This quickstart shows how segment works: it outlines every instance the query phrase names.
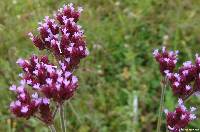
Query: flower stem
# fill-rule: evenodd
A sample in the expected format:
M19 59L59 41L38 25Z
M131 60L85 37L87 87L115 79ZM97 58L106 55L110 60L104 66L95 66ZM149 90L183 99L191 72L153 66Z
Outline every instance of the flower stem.
M48 126L51 132L56 132L56 130L54 126L55 125L50 125Z
M160 102L159 112L157 126L157 132L160 132L160 130L162 122L162 116L164 104L164 101L165 93L167 85L167 80L165 77L162 83L162 88Z
M53 113L53 119L54 119L59 108L59 105L56 105L56 107Z
M61 104L60 107L60 116L61 126L62 132L66 132L66 129L64 115L64 111L63 107L64 109L63 104Z

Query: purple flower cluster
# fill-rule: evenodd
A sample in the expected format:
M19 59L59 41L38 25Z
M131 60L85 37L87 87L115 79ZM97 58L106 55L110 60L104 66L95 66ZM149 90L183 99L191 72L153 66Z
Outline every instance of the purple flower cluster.
M153 54L157 62L159 63L160 67L160 71L163 75L165 74L164 71L169 70L170 72L174 72L173 71L176 65L177 61L177 57L178 51L175 52L173 51L168 52L165 47L163 47L161 52L160 53L158 49L154 50Z
M183 100L181 99L178 100L179 104L176 108L174 112L168 112L167 108L165 111L165 112L167 120L167 127L169 131L174 132L180 132L182 128L185 128L189 123L191 121L195 119L196 119L196 117L194 113L194 111L197 109L193 107L190 108L190 110L189 112L185 106L184 107Z
M58 59L65 63L67 67L66 66L67 70L73 70L79 63L82 58L86 57L89 53L88 49L87 49L85 40L84 36L84 32L81 27L81 26L77 24L77 22L83 9L80 6L77 11L73 6L74 5L70 4L68 5L64 5L62 9L61 7L55 15L55 18L52 19L48 16L45 17L44 22L40 22L39 25L38 29L39 31L39 35L34 35L31 33L29 33L30 38L33 42L35 46L39 48L41 50L46 49L51 51L55 56Z
M166 76L168 79L172 88L174 95L175 95L183 99L186 98L194 93L199 92L200 90L200 58L197 54L196 57L195 64L191 64L193 63L191 61L187 61L183 63L183 64L179 69L177 73L170 73L169 71L165 71L166 75Z
M183 99L186 98L192 94L200 91L200 58L197 54L196 57L195 64L191 64L193 63L190 61L188 61L184 62L182 66L178 68L178 72L174 72L175 66L176 68L176 63L178 59L177 56L178 51L175 52L171 51L167 51L164 47L161 53L156 49L153 53L156 60L159 64L161 73L168 79L173 92L175 96L176 96Z
M36 92L29 92L25 85L24 79L23 81L22 79L20 86L12 85L10 88L10 90L14 91L16 93L17 97L16 101L11 102L10 106L11 112L17 116L18 117L23 117L27 119L28 119L32 116L36 115L36 114L40 117L43 122L47 124L51 124L53 120L52 113L52 112L50 109L50 101L48 98L44 97L39 97L38 93Z
M34 35L30 32L29 35L35 46L41 50L46 49L52 52L58 62L57 66L50 62L47 56L43 56L39 57L33 54L28 60L21 59L21 58L17 60L17 64L22 68L23 72L19 74L21 80L19 86L13 85L9 89L16 94L16 100L10 103L10 107L11 111L15 116L19 117L23 117L28 119L33 116L38 118L48 125L52 124L53 122L52 101L59 105L63 105L64 101L70 99L74 94L78 86L78 78L71 73L77 68L77 67L81 59L87 56L90 53L87 49L86 44L81 26L76 23L79 19L82 8L79 7L77 11L74 8L72 4L70 4L59 9L55 16L55 19L50 19L49 17L45 17L44 23L39 23L39 29L40 35Z
M167 119L167 126L170 131L175 132L179 132L181 128L183 128L187 126L189 122L196 118L196 116L191 112L193 112L195 108L193 106L189 112L184 105L183 102L184 101L188 98L195 93L200 91L200 57L196 54L196 59L194 64L190 61L188 61L184 62L182 66L178 68L178 70L176 73L174 70L176 67L177 60L178 60L177 55L178 51L174 52L175 51L167 51L165 47L164 47L160 53L158 49L154 50L153 54L157 62L159 63L160 67L160 71L162 74L168 81L163 82L165 83L169 83L172 89L174 95L178 97L179 99L179 104L175 111L176 112L169 112L165 111Z
M14 91L17 95L17 100L12 102L10 105L12 112L16 115L20 117L23 117L28 118L36 112L38 108L40 103L43 103L43 99L42 98L38 99L38 95L39 94L35 93L31 95L30 94L25 87L25 83L22 81L20 85L20 86L17 87L16 85L12 85L10 88L10 90Z
M52 99L56 102L60 103L62 105L63 101L68 99L72 96L78 85L78 81L77 77L73 75L70 71L66 71L64 63L59 63L62 65L61 68L56 68L58 67L48 63L49 61L46 56L39 58L37 56L33 55L30 59L29 61L20 59L17 63L21 66L25 73L20 75L25 83L30 86L35 90L38 92L40 92L46 96L47 98Z

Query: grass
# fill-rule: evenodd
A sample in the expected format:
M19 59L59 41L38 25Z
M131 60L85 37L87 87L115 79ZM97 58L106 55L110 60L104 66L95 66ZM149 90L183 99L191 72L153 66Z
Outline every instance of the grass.
M50 15L64 3L68 3L72 2L76 5L81 5L85 9L79 23L84 27L87 38L87 42L90 50L90 56L82 61L79 70L75 73L79 77L80 83L79 90L72 100L66 106L66 115L68 131L86 132L110 132L155 131L161 90L160 83L161 78L159 72L158 67L152 56L152 52L154 48L158 48L164 45L171 49L176 49L180 50L180 63L190 59L194 60L195 53L200 53L200 22L200 7L200 1L194 0L120 0L62 0L58 1L54 0L1 0L0 3L0 106L0 131L15 131L26 132L33 131L38 132L49 131L46 127L40 124L37 120L33 119L27 121L22 119L15 119L10 113L8 109L9 103L14 97L12 93L8 91L8 87L13 83L17 83L20 70L15 63L18 57L27 58L31 53L42 54L46 52L40 52L36 49L28 38L27 33L36 29L38 21L42 20L44 16ZM169 108L173 110L177 100L172 94L168 87L167 91L165 107ZM200 103L199 98L194 97L187 103L198 107ZM196 119L188 128L199 128L200 121ZM138 98L138 110L133 105L134 99ZM59 118L56 122L56 127L59 128L58 124ZM165 131L164 124L161 129ZM169 39L163 39L165 35Z

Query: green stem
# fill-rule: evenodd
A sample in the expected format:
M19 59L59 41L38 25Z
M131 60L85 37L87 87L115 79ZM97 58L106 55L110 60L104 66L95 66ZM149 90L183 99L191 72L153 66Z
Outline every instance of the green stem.
M167 83L167 79L166 78L164 79L162 85L163 83L162 88L160 102L159 112L157 126L157 132L160 132L162 121L162 116L164 104L165 90L166 92Z
M56 132L56 130L54 126L55 125L50 125L48 126L51 132Z
M56 107L53 113L53 119L55 119L56 114L59 108L59 105L56 105Z
M62 132L66 132L66 128L65 124L64 113L63 104L61 104L60 107L60 116L61 126Z

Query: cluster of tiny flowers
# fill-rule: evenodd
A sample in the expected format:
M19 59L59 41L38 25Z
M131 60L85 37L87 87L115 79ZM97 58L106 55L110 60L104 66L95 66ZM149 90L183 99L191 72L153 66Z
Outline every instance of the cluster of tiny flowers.
M64 101L70 99L74 94L78 86L78 79L72 73L79 63L82 58L86 57L90 53L87 49L86 44L81 26L76 23L79 19L82 8L79 7L77 11L74 8L72 4L64 5L63 8L60 8L55 15L55 19L51 19L47 16L44 20L44 23L40 22L38 30L39 30L40 34L34 36L31 32L29 35L35 46L41 50L46 49L52 52L58 62L58 66L50 63L47 56L43 56L39 57L33 54L28 60L20 59L17 60L17 64L22 68L23 72L18 75L21 79L19 86L13 85L9 89L16 94L16 100L10 103L10 108L12 113L17 117L22 117L28 119L32 116L37 117L45 123L49 125L53 123L53 113L51 109L52 106L51 103L54 102L57 104L62 105Z
M88 48L87 50L86 43L84 37L84 32L81 27L81 26L77 24L77 22L83 9L80 6L77 10L73 7L73 4L65 5L64 4L63 8L60 8L54 16L56 16L52 19L48 16L45 17L44 22L40 22L39 25L38 29L39 31L39 35L34 35L31 33L29 33L30 38L33 42L36 47L37 47L41 50L46 49L51 51L56 57L58 59L65 63L67 67L66 66L67 70L72 70L77 67L77 66L82 58L86 57L89 53Z
M183 63L183 64L179 69L177 73L170 73L170 71L166 70L165 72L166 76L168 79L172 88L174 95L175 95L183 99L187 97L196 92L199 92L200 90L200 58L197 54L196 57L195 64L191 64L193 63L191 61L187 61Z
M184 62L182 66L178 68L178 72L174 72L177 60L178 60L177 55L178 51L175 52L171 51L166 51L165 46L160 54L156 49L153 53L156 60L160 65L160 70L163 75L168 79L173 92L175 96L176 96L183 99L189 96L193 93L198 92L200 91L200 58L197 54L196 57L195 64L191 64L193 63L190 61L188 61Z
M193 107L190 108L190 111L184 106L182 98L181 100L180 98L178 102L179 104L176 108L174 112L170 112L167 110L165 110L166 117L167 123L167 127L169 131L174 132L179 132L189 124L189 122L195 119L196 119L196 117L194 113L194 111L197 109Z
M70 71L66 71L64 63L59 63L63 66L59 66L62 68L56 68L58 67L51 64L50 65L46 56L39 58L37 56L33 55L30 59L29 61L20 59L17 62L22 69L23 69L24 73L20 75L25 83L34 88L32 90L36 90L44 94L47 98L52 99L56 102L60 103L62 105L63 101L68 99L72 96L78 85L78 81L77 77L73 75Z
M160 71L164 77L169 81L167 81L163 82L165 83L169 82L173 92L173 94L179 98L179 104L177 108L176 106L175 112L168 112L168 110L165 110L167 121L167 126L168 130L173 132L177 132L181 131L181 129L186 127L189 123L191 121L195 119L196 117L193 113L196 108L192 107L190 111L187 110L183 103L183 99L184 100L191 96L192 94L200 91L200 57L196 54L196 59L194 64L190 61L188 61L184 62L182 66L178 68L178 70L176 73L174 70L176 67L177 60L178 60L177 55L178 51L174 52L175 51L167 51L165 47L164 47L160 53L158 49L154 50L153 54L157 62L159 63L160 67Z
M58 67L51 64L50 64L48 59L45 55L39 58L37 56L33 55L29 60L18 59L17 64L22 68L24 72L19 75L21 77L20 86L16 87L18 86L12 85L9 89L17 94L17 100L11 103L10 107L12 112L17 116L20 117L31 118L29 117L39 113L43 121L48 124L52 122L52 114L50 110L50 101L51 99L56 102L60 104L61 104L66 100L73 96L74 92L76 89L78 85L78 80L76 76L72 75L72 73L68 71L62 70L66 67L63 63L59 63L62 65L61 68L56 68ZM32 88L28 90L28 86Z
M177 57L178 51L175 52L173 51L168 52L165 47L163 47L161 52L160 53L158 49L154 50L153 54L157 62L159 63L160 67L160 71L163 75L165 74L164 71L167 70L171 72L173 72L174 69L176 65L177 61Z

